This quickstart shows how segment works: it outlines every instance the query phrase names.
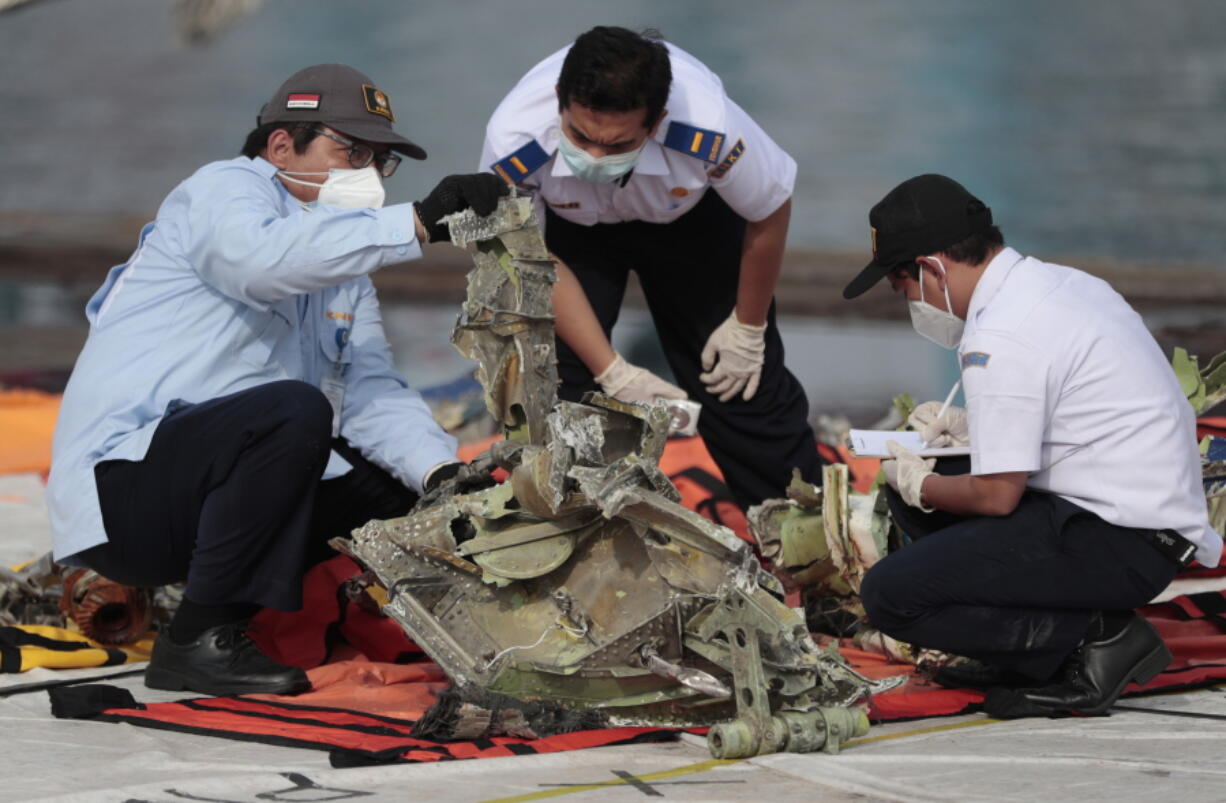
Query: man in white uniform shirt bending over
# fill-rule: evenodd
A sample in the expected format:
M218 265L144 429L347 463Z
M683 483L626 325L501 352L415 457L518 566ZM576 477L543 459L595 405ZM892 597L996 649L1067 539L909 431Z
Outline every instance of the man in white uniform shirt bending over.
M784 365L783 347L774 318L773 295L786 240L797 164L724 92L720 79L695 58L671 44L621 28L597 26L532 68L500 103L489 122L480 166L537 195L549 248L560 261L554 298L561 399L578 400L586 390L599 390L626 401L648 403L659 398L693 398L703 405L698 427L737 504L743 508L783 494L794 466L810 481L820 483L820 465L804 390ZM609 346L631 269L637 274L677 387L626 361Z

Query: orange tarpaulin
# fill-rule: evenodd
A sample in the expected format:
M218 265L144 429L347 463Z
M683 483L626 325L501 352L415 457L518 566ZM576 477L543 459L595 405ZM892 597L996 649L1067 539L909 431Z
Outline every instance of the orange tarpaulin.
M449 682L438 665L424 659L415 663L399 664L372 661L356 652L352 657L310 669L311 690L303 695L293 696L247 694L250 699L277 700L305 705L331 707L408 720L417 720L431 707Z
M50 467L52 437L60 403L60 396L31 390L0 390L0 474L23 473L46 473Z

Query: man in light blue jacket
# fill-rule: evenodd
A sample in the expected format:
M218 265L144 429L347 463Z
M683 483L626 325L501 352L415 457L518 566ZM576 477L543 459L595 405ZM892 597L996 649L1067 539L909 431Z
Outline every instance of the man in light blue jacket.
M423 400L394 368L369 273L421 256L420 242L449 237L442 216L468 207L489 214L506 185L492 174L447 176L422 202L383 207L383 180L396 170L401 154L424 160L425 150L394 132L391 103L366 75L342 64L310 66L291 77L263 108L239 158L206 165L169 193L129 261L113 269L86 307L91 332L66 390L55 436L48 492L56 559L138 587L186 581L185 600L155 646L145 680L150 687L219 694L296 692L310 687L304 672L264 657L245 635L246 622L260 605L291 611L301 606L301 576L310 564L331 554L325 541L371 519L403 515L421 492L468 474L455 457L456 441L437 426Z

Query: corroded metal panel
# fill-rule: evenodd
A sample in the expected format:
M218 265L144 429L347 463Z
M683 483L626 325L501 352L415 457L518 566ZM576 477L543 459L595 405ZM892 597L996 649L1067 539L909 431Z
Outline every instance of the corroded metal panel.
M658 466L673 415L665 405L642 406L591 393L580 403L558 402L551 295L554 272L528 198L508 198L486 219L467 212L448 218L453 240L474 255L467 297L452 338L458 348L477 362L489 409L507 437L472 464L509 471L509 481L477 492L433 494L405 518L368 523L339 545L373 571L388 595L384 609L462 687L604 714L606 722L619 724L726 725L713 749L728 757L787 749L829 749L825 723L838 721L846 736L867 726L860 711L840 708L886 685L857 676L812 642L800 613L782 604L780 584L761 570L752 549L733 532L679 505L677 491ZM846 496L833 514L847 527Z

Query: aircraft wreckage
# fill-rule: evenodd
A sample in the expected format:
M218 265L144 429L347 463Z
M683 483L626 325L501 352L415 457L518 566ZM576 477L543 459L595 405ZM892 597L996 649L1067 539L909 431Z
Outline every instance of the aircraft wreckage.
M834 650L822 651L811 638L801 614L783 603L780 582L761 569L751 547L728 530L679 505L677 491L657 466L669 430L670 413L664 405L646 407L591 393L580 403L558 401L551 294L556 272L535 220L531 198L510 197L488 218L465 212L448 218L453 243L468 249L476 263L451 341L475 362L487 405L506 437L471 463L478 470L504 469L509 477L500 484L465 494L450 480L403 518L369 523L333 544L362 563L376 578L372 596L446 672L461 700L478 709L491 697L581 715L584 725L710 726L708 745L717 758L735 758L780 751L837 751L843 741L867 732L868 717L852 703L903 680L872 681L851 670ZM503 732L531 736L534 727L521 718Z

